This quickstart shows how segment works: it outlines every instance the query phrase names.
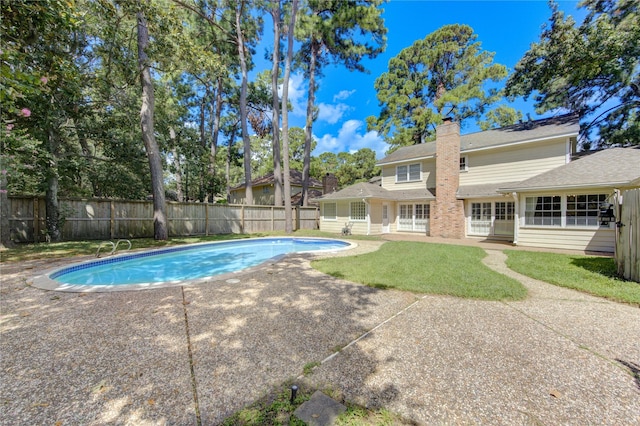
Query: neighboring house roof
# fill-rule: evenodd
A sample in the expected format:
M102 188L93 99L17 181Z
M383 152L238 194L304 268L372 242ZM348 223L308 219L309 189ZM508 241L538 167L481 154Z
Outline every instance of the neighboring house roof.
M435 197L432 192L427 189L393 190L388 190L376 184L365 182L360 182L345 188L339 191L324 195L319 199L323 201L353 199L367 199L372 198L398 201L423 199L433 200Z
M569 163L513 185L503 184L500 188L500 192L528 192L533 191L578 188L625 187L637 186L640 181L640 146L628 148L609 148L577 159Z
M461 153L507 145L565 136L576 136L579 132L579 118L572 114L521 123L496 129L461 135ZM434 141L400 148L380 160L376 165L381 165L433 157L436 152L436 143Z
M273 184L275 182L274 177L274 173L272 172L268 174L257 178L252 180L251 183L252 187L267 185ZM290 170L290 183L293 185L302 186L303 180L303 176L301 171L295 170ZM320 180L310 177L309 180L309 188L322 188L322 183ZM240 189L245 187L245 182L232 188L232 190Z
M317 205L319 199L322 195L322 191L315 189L309 189L309 197L307 201L309 205ZM291 197L291 204L295 206L296 205L302 205L302 192L298 192Z

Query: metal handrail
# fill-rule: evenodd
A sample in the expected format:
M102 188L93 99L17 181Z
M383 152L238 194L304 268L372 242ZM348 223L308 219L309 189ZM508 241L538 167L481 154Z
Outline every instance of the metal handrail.
M128 248L125 250L130 250L132 246L130 240L126 239L119 239L116 243L113 252L114 254L118 247L121 242L125 242L128 244Z
M104 241L100 243L96 253L96 258L100 257L100 251L103 246L111 243L112 249L110 253L111 254L115 253L116 245L114 242L110 241Z
M115 243L112 241L104 241L100 243L98 248L96 252L96 258L100 257L100 251L102 247L108 244L110 244L112 248L109 254L110 255L114 255L117 250L120 243L127 243L128 245L127 249L125 250L130 250L132 246L130 240L124 239L120 239Z

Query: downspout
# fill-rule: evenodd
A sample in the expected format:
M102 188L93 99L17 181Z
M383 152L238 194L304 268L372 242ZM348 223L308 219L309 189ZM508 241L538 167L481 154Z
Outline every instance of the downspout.
M514 246L518 244L518 234L520 222L519 215L519 198L517 193L512 191L511 195L514 199L514 227L513 244Z
M367 200L363 198L362 200L365 204L366 208L367 226L367 231L366 236L370 235L371 229L370 210L370 205Z

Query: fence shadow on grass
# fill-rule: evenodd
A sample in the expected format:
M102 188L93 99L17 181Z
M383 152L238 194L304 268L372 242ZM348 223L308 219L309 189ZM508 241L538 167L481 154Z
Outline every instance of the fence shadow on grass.
M611 278L619 278L617 274L617 267L613 258L605 257L573 257L571 260L571 264L591 272Z

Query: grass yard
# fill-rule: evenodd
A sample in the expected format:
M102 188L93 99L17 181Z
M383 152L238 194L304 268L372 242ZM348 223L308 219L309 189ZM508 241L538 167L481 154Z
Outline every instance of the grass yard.
M493 271L480 261L487 255L481 248L453 245L398 241L384 243L378 251L357 256L329 258L313 261L311 266L332 276L380 288L392 288L414 292L447 295L484 300L519 300L525 298L527 293L526 288L517 281Z
M504 250L508 256L507 265L510 269L530 277L556 285L581 291L612 300L640 306L640 284L635 282L621 279L616 276L616 266L614 258L527 251Z

